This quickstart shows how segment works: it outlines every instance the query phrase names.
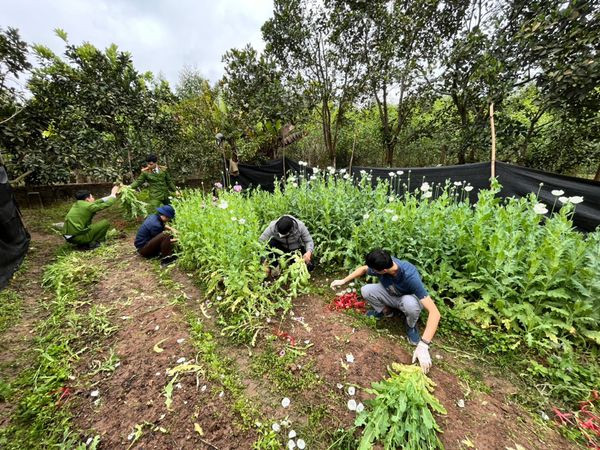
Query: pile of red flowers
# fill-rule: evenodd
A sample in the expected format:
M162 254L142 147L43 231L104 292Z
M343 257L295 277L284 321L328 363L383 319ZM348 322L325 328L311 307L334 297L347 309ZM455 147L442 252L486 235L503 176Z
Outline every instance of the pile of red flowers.
M579 410L571 413L562 412L554 406L553 411L556 416L558 423L562 426L571 426L577 428L587 442L588 447L595 449L600 449L600 415L598 415L598 408L600 405L600 396L597 390L592 391L588 400L580 402L580 406Z
M340 296L336 297L330 306L328 307L332 310L336 310L355 309L359 311L364 312L366 307L365 301L359 301L357 293L351 292L352 293L347 293Z

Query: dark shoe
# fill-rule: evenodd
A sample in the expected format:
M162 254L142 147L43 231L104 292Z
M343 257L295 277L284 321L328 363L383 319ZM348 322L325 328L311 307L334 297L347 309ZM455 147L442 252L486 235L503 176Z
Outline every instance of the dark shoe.
M161 267L165 267L175 262L178 258L178 256L176 255L172 255L162 258L160 262L161 266Z
M412 345L416 345L419 343L420 339L420 334L419 334L417 326L413 327L408 327L408 325L407 324L406 331L407 337L410 344Z
M100 245L100 243L96 242L92 242L88 244L85 244L77 245L77 249L79 250L86 251L92 250L98 248Z

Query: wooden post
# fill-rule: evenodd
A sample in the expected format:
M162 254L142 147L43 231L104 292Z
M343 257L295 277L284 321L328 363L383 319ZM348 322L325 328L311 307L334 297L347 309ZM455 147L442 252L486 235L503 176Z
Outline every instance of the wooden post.
M282 163L283 171L282 180L286 178L286 174L285 157L285 146L283 147L282 158Z
M352 175L353 156L354 156L356 140L356 130L354 130L354 135L353 144L352 148L350 161L349 166L349 174Z
M495 134L494 113L494 107L493 102L490 105L490 113L491 135L491 141L492 145L491 156L491 178L495 177L496 150L496 138Z

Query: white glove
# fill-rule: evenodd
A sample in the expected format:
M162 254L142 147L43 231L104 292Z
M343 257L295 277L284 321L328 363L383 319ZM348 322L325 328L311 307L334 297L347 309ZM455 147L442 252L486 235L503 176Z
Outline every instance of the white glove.
M344 280L335 280L331 282L330 287L333 289L343 286L345 284Z
M432 365L431 358L429 352L429 346L422 341L420 341L417 346L413 354L412 363L414 363L418 360L423 373L427 374Z

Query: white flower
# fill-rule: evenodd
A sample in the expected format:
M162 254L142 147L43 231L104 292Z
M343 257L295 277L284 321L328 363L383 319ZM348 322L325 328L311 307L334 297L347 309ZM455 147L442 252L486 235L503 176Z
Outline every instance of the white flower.
M290 430L288 434L288 438L291 439L295 438L297 434L296 433L294 430Z
M548 211L546 205L542 203L537 203L534 207L533 209L536 214L546 214Z
M394 222L398 221L398 217L399 216L395 215L393 216L392 216L391 220Z
M289 398L286 397L282 399L281 404L283 408L288 408L291 402Z
M313 167L313 173L319 173L320 169L317 167Z
M352 399L351 399L347 402L347 406L350 411L355 411L357 407L357 405L356 400Z
M363 216L364 221L365 220L369 219L370 215L369 217L369 213L365 213Z
M343 388L343 384L339 383L336 384L338 385L336 385L338 389L342 389Z
M216 297L217 301L221 301L222 299L222 297L220 296L218 296Z
M467 192L469 192L473 190L473 186L467 185L469 186L465 186L464 189Z
M346 169L344 168L340 169L339 172L340 174L344 174L346 173Z
M292 182L292 186L296 188L297 186L298 188L298 183L294 182L293 184Z
M387 213L391 213L389 214L393 213L393 210L391 209L385 209L386 214Z
M295 442L293 440L289 440L288 443L287 447L291 450L295 448L296 446Z
M314 176L309 177L311 178L309 179L313 181L317 179L317 177L313 175Z
M353 386L349 386L347 390L347 391L350 396L354 396L355 394L355 387Z
M298 439L296 444L298 448L302 450L304 449L306 445L304 440L302 439Z
M457 181L453 183L455 187L456 186L460 186L463 184L459 181Z
M426 192L430 190L430 185L426 182L425 182L421 185L420 189L422 192Z
M400 170L399 170L395 173L399 176L400 176L404 174L404 172Z
M559 201L564 204L569 202L571 200L567 197L561 197L560 196Z
M350 178L350 175L348 174L346 174L342 177L347 180L348 179Z
M232 222L233 221L237 221L236 217L231 217Z
M244 223L245 225L246 221L244 218L240 218L238 221L238 223L243 225Z
M424 198L431 198L433 194L431 191L427 191L422 194L423 199Z
M554 196L559 197L563 195L564 193L564 191L562 190L552 190L551 193Z
M569 197L569 201L574 204L578 204L583 202L584 200L585 199L581 196L572 196L574 197Z
M218 207L222 209L227 209L228 207L228 203L224 200L223 200L219 203Z
M346 354L346 361L349 363L353 363L354 361L354 356L351 354Z
M396 176L396 173L394 172L390 172L388 173L389 177L393 177L392 178Z
M367 175L367 172L364 170L360 170L360 174L363 176Z
M358 403L356 407L356 411L357 413L361 413L364 409L364 405L362 403Z
M219 393L219 397L221 398L224 397L225 393L224 395L224 391L222 391Z
M272 424L272 427L271 427L274 432L279 432L281 428L279 423L276 422Z
M98 397L99 395L99 390L95 390L90 393L91 398L92 397Z
M391 202L395 201L395 196L391 195L388 197L388 201Z

